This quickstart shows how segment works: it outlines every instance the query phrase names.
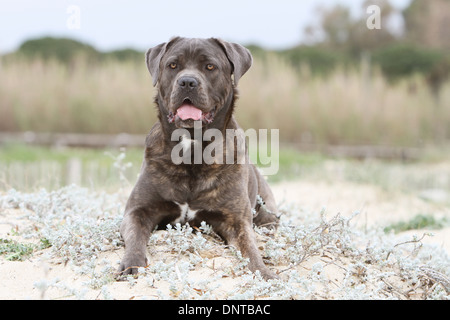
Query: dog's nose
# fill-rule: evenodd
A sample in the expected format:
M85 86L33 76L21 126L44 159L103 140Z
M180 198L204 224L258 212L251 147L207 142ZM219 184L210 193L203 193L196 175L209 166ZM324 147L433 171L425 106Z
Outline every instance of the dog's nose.
M199 84L197 79L191 76L183 76L179 78L177 82L180 87L184 88L188 88L193 89L191 88L196 88L198 85Z

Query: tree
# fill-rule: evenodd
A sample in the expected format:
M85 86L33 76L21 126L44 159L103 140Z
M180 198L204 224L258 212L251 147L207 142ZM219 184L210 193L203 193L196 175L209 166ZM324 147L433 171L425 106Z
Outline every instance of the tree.
M350 53L354 56L359 56L364 52L373 52L373 51L390 45L397 41L397 37L391 28L390 29L389 21L397 11L390 5L389 0L380 0L376 1L372 0L366 0L362 6L362 13L361 18L357 19L351 26L349 33L348 46ZM367 26L367 20L369 16L366 9L371 5L377 5L380 9L380 29L369 29Z
M97 60L99 56L98 51L93 47L89 45L72 39L64 38L45 37L26 41L18 48L18 53L28 58L41 58L45 60L52 59L58 60L65 63L69 63L78 56L82 55L89 60Z
M413 0L410 5L403 11L403 15L405 24L405 38L409 41L419 45L439 49L450 50L450 0Z
M349 8L339 5L329 8L319 8L320 21L317 27L307 26L305 29L305 35L310 39L314 36L322 35L321 44L334 50L337 49L351 54L351 56L359 58L362 53L380 48L391 44L397 40L395 33L387 27L389 20L396 11L390 4L388 0L366 0L362 6L360 15L356 18L352 18ZM376 4L380 9L381 29L369 29L366 22L368 18L367 10L368 6Z

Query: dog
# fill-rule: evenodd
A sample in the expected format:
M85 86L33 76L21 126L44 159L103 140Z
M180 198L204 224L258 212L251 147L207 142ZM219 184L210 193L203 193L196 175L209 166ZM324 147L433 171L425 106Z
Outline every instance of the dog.
M264 263L257 247L253 224L276 228L279 220L275 199L265 179L248 159L247 146L244 153L245 164L201 163L185 163L175 164L171 156L173 149L178 143L171 138L176 129L182 129L192 134L196 124L202 131L214 129L225 137L231 131L240 129L233 114L237 94L237 83L253 64L250 51L243 46L216 38L203 39L177 37L148 50L146 54L146 63L157 90L155 98L159 120L154 124L146 138L144 159L138 180L128 199L120 231L125 243L125 252L117 273L122 276L137 273L137 268L147 266L146 247L151 232L158 228L166 228L167 224L186 223L197 227L204 221L229 244L239 249L244 257L249 258L248 268L254 273L257 269L265 279L279 278ZM237 138L231 144L223 143L223 155L236 147L232 154L236 161L238 156ZM201 142L203 151L209 144L184 137L183 144L193 146Z

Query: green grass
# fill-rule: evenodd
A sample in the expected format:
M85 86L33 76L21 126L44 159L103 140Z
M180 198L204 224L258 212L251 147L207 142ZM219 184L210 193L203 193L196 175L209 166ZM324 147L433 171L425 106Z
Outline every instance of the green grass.
M76 158L85 161L91 161L93 160L102 162L105 164L111 164L113 160L107 153L117 154L121 151L118 149L98 149L76 148L52 148L21 144L7 144L0 147L0 162L7 163L17 162L18 161L23 162L50 161L65 162L72 158ZM125 150L129 161L136 161L140 162L142 160L143 148L131 148Z
M117 175L117 171L114 167L114 163L121 150L117 149L96 149L68 148L62 149L37 146L32 146L20 144L10 144L3 146L0 150L0 162L5 169L0 169L0 186L1 184L1 172L5 177L3 179L4 184L20 189L30 189L25 186L17 185L9 182L17 180L17 173L13 176L13 169L9 169L19 166L18 173L22 175L28 174L27 184L33 186L34 176L42 178L42 174L34 173L29 171L40 170L38 171L48 170L45 164L49 163L62 169L58 171L62 175L66 174L65 170L68 162L74 159L81 161L83 175L89 175L89 177L83 177L81 181L89 181L94 180L97 186L102 187L107 185L112 186L117 186L117 181L112 181ZM281 149L279 153L279 172L275 175L269 176L269 182L277 182L282 180L298 178L304 175L305 173L321 166L326 158L320 154L312 153L304 153L291 149ZM123 168L130 184L134 184L137 175L140 169L144 152L143 148L131 148L124 151L126 155L123 162L131 163L131 168ZM98 167L98 171L104 171L102 175L96 178L96 172L89 171L88 168L93 166ZM52 179L59 178L62 182L55 185L59 186L64 185L64 177L57 177L51 176ZM40 186L46 186L46 181L40 180Z
M13 240L0 238L0 255L4 255L6 260L11 261L22 261L26 259L31 256L33 252L47 248L51 247L51 243L47 240L49 239L41 238L39 244L23 243Z
M118 156L122 153L123 149L97 149L67 148L63 149L38 146L18 145L11 144L0 147L0 189L6 190L12 187L21 190L34 190L44 187L48 189L60 188L68 183L66 179L69 169L70 162L75 159L80 163L81 169L79 185L87 187L112 189L122 186L124 181L118 173L123 174L128 182L128 186L132 187L136 181L141 165L144 152L143 148L131 148L124 151L125 157L117 164ZM268 181L272 183L287 180L301 180L333 182L344 181L359 184L368 184L377 186L388 192L402 192L417 193L429 189L434 189L450 190L450 180L442 178L450 175L450 167L448 161L448 151L436 154L431 158L426 157L415 162L385 161L372 159L364 161L342 158L330 157L317 152L302 152L292 148L282 147L279 151L279 170L277 174L268 176ZM125 166L128 162L132 166ZM118 171L117 165L121 166Z
M388 233L392 231L396 233L402 232L410 230L426 229L430 229L434 230L441 229L449 224L446 218L438 219L430 215L419 214L407 221L403 221L392 224L384 228L384 231Z
M82 186L95 188L100 187L116 188L122 186L127 179L133 185L139 171L143 155L143 149L137 148L123 149L113 148L109 149L57 148L52 148L19 144L8 144L0 147L0 190L6 190L12 188L29 191L44 188L52 190L74 182ZM127 153L125 157L118 162L118 157L123 152ZM126 163L132 163L131 169L126 167ZM123 166L118 170L115 166Z
M20 261L24 260L31 255L34 250L35 246L31 244L26 244L17 242L13 240L6 239L0 238L0 255L5 255L6 260L11 261Z
M278 182L284 180L300 179L306 175L309 175L317 171L317 169L322 167L327 157L318 153L310 152L302 152L289 148L281 149L279 155L279 170L277 174L269 177L269 182Z

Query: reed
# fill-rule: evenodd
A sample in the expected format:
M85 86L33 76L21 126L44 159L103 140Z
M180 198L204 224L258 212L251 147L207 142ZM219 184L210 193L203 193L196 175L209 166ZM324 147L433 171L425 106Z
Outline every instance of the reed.
M281 141L329 144L377 144L411 146L440 143L450 138L450 81L444 84L439 100L430 92L423 78L416 76L391 84L375 69L368 66L352 69L338 69L327 76L314 76L306 65L298 70L276 56L268 56L264 60L256 59L252 69L240 80L237 113L240 124L245 128L279 128ZM0 131L80 132L89 133L147 133L157 118L153 103L155 91L144 63L108 61L94 65L80 58L67 66L55 61L44 62L39 60L29 61L19 59L2 63L0 70Z

